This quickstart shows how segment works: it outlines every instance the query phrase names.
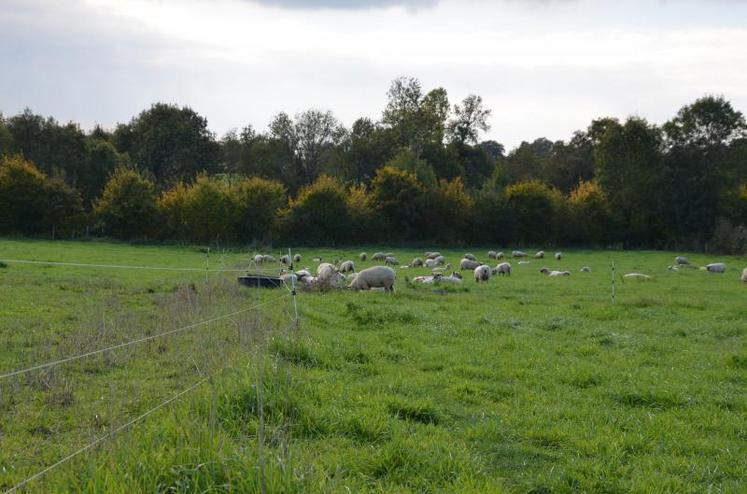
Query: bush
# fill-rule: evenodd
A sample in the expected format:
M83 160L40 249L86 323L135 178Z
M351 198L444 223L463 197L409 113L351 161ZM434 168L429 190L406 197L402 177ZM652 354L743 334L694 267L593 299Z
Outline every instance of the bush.
M236 210L236 236L241 240L259 242L271 240L271 234L274 230L276 218L279 210L287 205L287 192L284 186L278 182L255 177L241 181L237 186L232 189L231 194Z
M120 167L111 176L105 186L101 197L95 202L94 210L104 232L117 238L124 239L146 238L154 233L157 209L156 204L156 193L154 184L143 176L139 171L130 168Z
M715 252L738 255L747 254L747 227L743 225L734 226L730 221L724 218L717 218L714 233L709 246L709 250Z
M494 246L507 245L515 238L515 227L512 216L509 212L505 197L499 192L493 189L486 189L476 194L474 202L473 214L471 222L471 241L485 245L490 244Z
M83 211L81 199L79 194L59 180L51 180L34 166L19 156L0 158L0 232L5 233L37 234L43 232L68 234L81 224Z
M356 243L364 243L372 241L371 235L372 229L375 224L377 218L371 204L370 194L365 186L361 185L362 186L352 187L348 190L347 205L351 223L351 230L350 241Z
M609 242L612 225L613 215L606 195L597 182L593 181L581 181L571 193L569 199L570 217L569 226L571 234L570 240L575 243L582 244L604 245Z
M201 175L192 185L179 184L170 190L164 193L158 201L158 210L168 225L169 233L183 240L202 242L224 241L233 240L237 215L235 206L230 193L228 185L224 182Z
M565 201L559 192L538 181L527 181L517 183L506 187L505 192L506 203L515 223L516 233L520 241L533 244L542 244L548 241L556 241L563 226L562 222L565 211Z
M323 175L310 185L302 188L297 198L289 201L289 207L281 213L281 232L285 241L299 245L333 245L350 242L350 231L352 223L348 208L348 200L346 191L343 185L333 177Z
M461 178L457 177L452 181L441 180L436 187L428 190L425 197L427 214L425 218L425 227L428 238L443 243L464 243L474 206L474 201L467 193Z
M372 184L371 200L376 212L380 216L384 223L387 236L386 240L403 239L417 239L422 238L423 229L422 225L425 214L423 197L425 189L413 174L390 167L382 167L377 172ZM379 240L385 240L383 234Z

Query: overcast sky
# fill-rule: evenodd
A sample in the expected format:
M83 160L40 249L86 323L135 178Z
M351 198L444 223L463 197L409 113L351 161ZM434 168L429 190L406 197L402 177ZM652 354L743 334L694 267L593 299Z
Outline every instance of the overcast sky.
M747 1L733 0L603 1L565 0L145 0L0 0L0 109L7 117L29 106L34 112L79 122L87 129L97 122L109 128L130 118L157 101L188 105L206 117L217 135L250 123L261 131L278 110L293 114L309 108L329 109L348 126L360 115L379 119L391 80L400 75L419 77L425 89L445 87L453 104L471 93L480 94L493 113L488 135L510 147L535 138L565 139L597 117L639 115L661 123L672 116L678 108L705 94L722 94L740 110L747 111Z

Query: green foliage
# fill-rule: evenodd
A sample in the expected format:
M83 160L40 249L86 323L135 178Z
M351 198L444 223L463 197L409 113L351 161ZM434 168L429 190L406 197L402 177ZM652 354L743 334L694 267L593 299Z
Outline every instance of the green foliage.
M155 222L157 214L155 185L147 179L138 171L132 168L120 167L114 171L105 186L101 197L95 202L94 209L96 216L101 224L104 233L120 239L137 239L151 237L156 233Z
M405 171L398 170L391 167L383 167L377 171L372 184L371 199L377 213L383 220L386 232L390 239L414 239L418 237L425 214L423 201L425 189L415 176Z
M384 165L395 169L407 172L416 177L420 183L428 187L432 187L436 185L436 176L432 166L428 164L425 160L419 159L413 151L408 148L403 148L389 161Z
M270 240L278 213L287 203L287 193L285 188L281 183L255 177L241 181L231 189L232 199L236 207L237 237L246 241L258 242Z
M606 195L597 182L585 182L581 181L571 193L568 200L570 211L570 220L567 227L571 233L571 240L576 243L586 245L605 245L612 237L612 229L614 225L613 215Z
M436 187L428 189L424 199L426 214L424 219L423 230L426 236L444 244L463 243L469 232L469 227L473 212L474 201L466 191L462 181L459 177L451 181L441 180Z
M535 181L515 183L505 188L505 197L508 210L513 218L516 236L519 241L539 245L545 242L549 239L556 240L558 234L563 227L564 199L558 191L551 189L541 182Z

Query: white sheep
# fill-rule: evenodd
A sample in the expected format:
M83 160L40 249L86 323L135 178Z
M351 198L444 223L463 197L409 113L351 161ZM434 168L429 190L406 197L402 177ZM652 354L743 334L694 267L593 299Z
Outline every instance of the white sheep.
M634 272L632 273L628 273L622 276L623 280L628 279L635 279L641 281L652 281L653 277L650 276L645 274Z
M366 261L367 259L367 253L363 252L361 253L360 253L359 257L361 261Z
M741 279L741 281L747 283L747 268L744 268L742 272Z
M591 273L592 271L590 267L588 266L582 266L579 271L582 272L587 273Z
M376 266L362 270L358 273L348 287L354 290L369 290L373 288L384 288L385 291L394 292L394 285L396 278L396 274L394 270L385 266Z
M424 262L421 258L417 257L412 260L410 264L411 267L422 267L424 266Z
M723 263L712 263L700 268L707 271L710 273L724 273L726 269L726 265Z
M339 269L340 273L348 273L353 272L355 271L355 267L354 262L350 260L342 262Z
M280 280L285 284L289 286L294 286L298 281L298 276L294 273L284 273L280 275Z
M446 262L445 256L439 255L432 260L434 260L438 263L441 264L445 264Z
M262 264L264 261L264 256L260 254L256 254L253 259L256 264Z
M395 257L391 256L387 256L385 259L385 264L391 266L398 266L400 263Z
M463 258L460 262L460 269L463 270L473 270L479 267L481 264L480 262L468 259L469 258Z
M497 265L493 270L493 275L506 276L510 277L512 268L510 262L504 262Z
M502 251L497 253L495 258L496 260L500 260L504 258L505 256L505 255Z
M497 252L492 250L487 252L489 253L487 254L489 259L497 259Z
M338 272L332 264L328 263L321 263L317 269L317 276L318 288L322 289L337 288L342 288L345 279L343 275Z
M424 254L427 259L435 259L442 256L440 252L428 252Z
M556 252L554 255L555 260L559 261L563 258L563 254L560 252Z
M679 266L684 265L689 265L690 263L689 259L687 257L681 256L676 256L675 259L675 264Z
M271 255L264 255L263 258L263 262L277 262L275 257Z
M299 254L295 254L293 257L294 262L299 263L297 262L301 262L302 258L303 257Z
M530 261L522 260L523 261L518 261L518 264L521 265L527 265L531 263Z
M522 251L514 250L512 253L512 257L517 258L527 257L527 255L526 253Z
M474 255L470 253L465 253L467 254L464 254L463 258L468 259L474 261L476 261L477 260L475 256Z
M440 262L434 259L426 259L424 265L425 263L425 267L429 268L433 268L439 266L443 264L443 262Z
M536 252L534 256L532 256L536 259L543 259L545 256L545 252L541 250L537 252Z
M550 277L570 276L572 274L568 271L561 271L551 270L548 268L544 267L539 271L542 273Z
M284 255L280 257L280 263L285 265L289 265L290 263L290 256L286 255Z
M474 269L474 277L476 282L478 283L482 281L486 282L490 279L491 275L491 270L490 266L486 265L480 265Z

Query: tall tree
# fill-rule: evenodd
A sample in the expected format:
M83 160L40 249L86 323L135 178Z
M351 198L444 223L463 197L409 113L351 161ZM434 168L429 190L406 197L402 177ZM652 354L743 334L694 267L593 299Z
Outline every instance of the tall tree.
M491 128L487 122L491 114L491 110L484 107L481 97L476 95L470 95L463 100L462 104L455 104L453 110L453 117L448 124L448 136L451 141L460 145L471 144L476 144L478 140L479 132L486 132Z

